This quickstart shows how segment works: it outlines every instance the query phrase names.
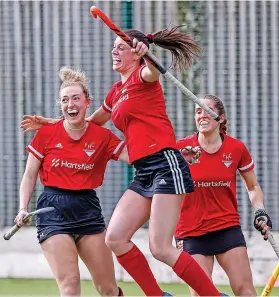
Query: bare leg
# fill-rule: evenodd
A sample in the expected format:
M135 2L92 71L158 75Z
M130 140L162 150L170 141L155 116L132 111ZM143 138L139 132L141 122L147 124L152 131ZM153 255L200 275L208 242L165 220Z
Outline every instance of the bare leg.
M220 296L220 294L210 279L194 259L185 251L181 252L172 245L172 239L179 215L180 211L180 205L184 196L185 195L178 195L156 194L153 198L151 207L150 224L149 235L150 233L150 248L154 257L172 267L175 273L201 296Z
M114 211L109 224L107 231L106 238L106 242L109 247L117 256L125 253L132 249L133 245L131 239L135 232L149 219L150 213L151 199L146 198L128 189L121 198L118 203Z
M78 241L77 246L78 252L80 257L83 261L87 267L90 272L94 284L97 290L101 296L118 296L118 287L116 283L114 267L113 260L111 252L105 243L105 232L93 235L87 235L83 237Z
M237 247L222 254L216 256L219 263L226 273L230 281L230 284L235 295L236 296L258 296L253 285L252 275L248 256L246 247Z
M214 256L206 256L198 254L194 254L196 255L192 255L192 256L197 262L201 267L209 278L212 279L212 275L214 263ZM191 294L191 296L198 296L198 294L190 287L189 287Z
M163 293L154 277L154 276L144 255L131 241L133 235L147 220L149 218L150 212L151 199L145 198L131 190L127 190L119 202L114 212L107 230L106 243L113 251L116 254L118 261L122 266L133 278L147 296L161 296Z
M46 240L41 243L42 250L56 279L59 289L61 297L74 296L80 296L80 275L78 265L78 255L75 243L73 239L69 235L63 234L58 234L60 235L55 235Z
M173 267L179 257L181 252L172 245L172 240L174 232L178 219L180 211L180 206L183 199L185 195L178 195L156 194L153 198L151 208L151 213L150 218L149 229L150 249L154 257L172 267Z

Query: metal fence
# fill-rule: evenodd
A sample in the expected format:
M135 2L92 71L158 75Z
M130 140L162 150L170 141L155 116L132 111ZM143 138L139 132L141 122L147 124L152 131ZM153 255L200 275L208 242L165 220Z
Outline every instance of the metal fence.
M91 89L94 99L91 112L101 104L112 84L118 79L118 75L111 70L111 50L115 36L104 25L101 21L92 19L88 9L94 4L106 12L118 24L124 28L134 27L146 33L154 32L170 25L187 24L186 30L195 34L195 38L203 48L203 57L186 73L181 74L173 72L194 94L212 93L220 96L226 104L229 121L229 134L242 140L249 148L256 163L256 174L265 194L266 206L274 221L274 228L279 230L279 177L278 173L279 111L278 103L279 71L279 2L275 1L153 1L71 1L0 1L0 88L2 113L0 119L1 130L0 155L0 227L11 225L18 207L18 189L23 172L27 155L25 147L30 141L33 135L23 135L19 127L23 114L37 114L51 117L55 116L55 100L58 95L59 84L58 71L61 66L67 65L83 69L91 80ZM195 131L193 116L194 104L169 82L162 79L169 115L176 130L177 138L183 137ZM105 217L109 218L117 201L127 186L130 170L119 162L110 162L106 173L104 185L97 191L103 206ZM243 229L250 230L252 220L250 203L244 186L238 182L238 197ZM165 66L170 65L170 56L152 46L152 52L156 54ZM43 187L38 183L33 199L33 208L36 199ZM110 123L109 128L120 135Z

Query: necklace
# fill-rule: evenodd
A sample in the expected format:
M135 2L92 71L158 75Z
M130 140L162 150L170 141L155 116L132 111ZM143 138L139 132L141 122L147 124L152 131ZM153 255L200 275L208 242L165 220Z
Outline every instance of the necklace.
M64 122L64 127L67 129L75 131L79 131L84 129L87 125L87 122L85 122L84 126L80 128L71 128L66 120Z

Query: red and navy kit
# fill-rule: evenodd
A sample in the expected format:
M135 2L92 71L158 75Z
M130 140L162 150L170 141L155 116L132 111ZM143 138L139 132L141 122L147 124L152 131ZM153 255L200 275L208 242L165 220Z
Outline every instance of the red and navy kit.
M40 178L43 185L65 189L73 190L94 189L98 187L102 184L107 163L110 159L117 160L125 144L109 130L94 124L90 122L86 131L82 137L78 140L73 140L67 133L63 125L63 119L54 125L43 126L37 133L30 144L27 146L27 150L42 162L40 170Z
M190 166L190 171L194 182L195 188L194 192L187 195L182 204L180 218L175 233L175 238L183 238L191 236L199 236L214 231L234 226L240 225L236 195L236 175L238 170L241 173L248 172L254 168L254 163L249 152L244 144L240 141L224 134L222 146L216 153L210 154L203 150L198 161ZM178 148L180 149L186 146L199 146L197 134L178 141Z
M130 162L132 163L136 160L155 153L165 148L176 148L176 143L175 134L171 123L166 113L166 108L161 85L159 81L149 82L144 82L141 77L141 71L146 66L140 66L128 79L123 85L121 81L114 84L107 96L102 106L104 110L111 113L114 125L124 134L127 146Z

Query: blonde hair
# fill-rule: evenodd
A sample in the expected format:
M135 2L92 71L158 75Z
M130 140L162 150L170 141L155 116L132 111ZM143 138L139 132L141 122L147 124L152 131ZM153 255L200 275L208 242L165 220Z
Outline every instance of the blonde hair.
M67 66L65 66L61 68L59 72L59 76L62 82L60 87L59 94L59 98L60 96L61 90L67 87L72 86L80 86L82 89L86 97L86 99L91 99L90 91L88 85L88 80L86 77L84 72L80 70L75 70Z

